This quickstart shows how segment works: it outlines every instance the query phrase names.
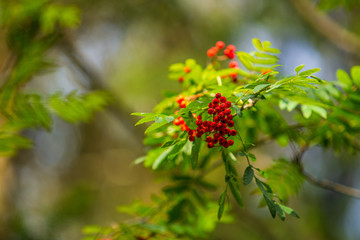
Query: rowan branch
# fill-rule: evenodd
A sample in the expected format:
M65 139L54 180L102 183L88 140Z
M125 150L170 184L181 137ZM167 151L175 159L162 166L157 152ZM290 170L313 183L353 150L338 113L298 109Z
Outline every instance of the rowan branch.
M360 57L360 37L357 35L349 31L339 24L330 18L325 14L316 9L316 5L308 0L289 0L299 14L307 21L310 23L313 28L324 36L329 40L335 45L341 49L347 52L355 55Z
M293 163L298 165L299 166L299 170L308 182L316 186L320 187L324 189L330 190L334 192L340 193L347 196L355 198L360 199L360 190L355 188L349 187L332 181L325 179L319 179L306 172L303 167L301 163L302 158L304 154L308 148L308 146L301 146L295 153L292 159Z

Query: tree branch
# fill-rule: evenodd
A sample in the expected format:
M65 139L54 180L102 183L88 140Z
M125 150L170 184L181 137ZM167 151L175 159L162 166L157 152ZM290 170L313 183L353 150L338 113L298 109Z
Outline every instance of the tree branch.
M306 20L310 23L313 28L324 36L329 40L335 45L341 49L358 57L360 57L360 37L357 35L349 31L330 18L325 14L316 9L315 5L308 0L289 0L299 14Z
M298 165L299 166L299 170L308 182L316 186L320 187L324 189L330 190L334 192L340 193L347 196L355 198L360 199L360 190L355 188L349 187L332 181L325 179L319 179L306 172L303 167L301 163L302 158L304 154L308 148L309 147L305 145L305 146L300 147L294 155L292 159L293 163Z
M360 190L355 188L350 187L340 184L324 179L318 179L303 170L302 169L302 173L308 182L312 183L312 184L325 189L330 190L334 192L340 193L347 196L355 198L360 199Z

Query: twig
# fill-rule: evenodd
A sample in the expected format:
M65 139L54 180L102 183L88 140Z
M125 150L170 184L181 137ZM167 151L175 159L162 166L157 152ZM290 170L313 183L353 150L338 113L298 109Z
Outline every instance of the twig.
M315 5L308 0L290 0L290 1L298 13L306 20L310 23L312 27L328 39L335 45L341 49L347 52L355 55L360 57L360 37L357 35L347 30L336 22L331 19L321 12L316 9Z
M351 197L355 198L360 199L360 190L355 188L350 187L324 179L318 179L306 172L302 171L302 173L308 182L309 182L319 187L336 192Z
M355 188L349 187L332 181L325 179L318 179L305 171L301 163L302 158L305 152L308 148L309 147L305 145L305 146L300 147L293 157L292 162L298 165L299 166L299 170L308 182L324 189L330 190L334 192L340 193L347 196L355 198L360 199L360 190Z

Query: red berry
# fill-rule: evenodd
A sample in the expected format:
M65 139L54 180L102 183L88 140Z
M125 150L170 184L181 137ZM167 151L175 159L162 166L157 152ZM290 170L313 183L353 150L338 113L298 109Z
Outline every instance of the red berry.
M178 80L181 84L184 80L184 77L182 76L181 75L178 79Z
M216 93L215 97L218 98L222 97L221 96L221 94L220 93Z
M216 122L216 123L220 121L219 117L217 116L214 117L214 122Z
M212 100L212 103L216 105L217 104L219 103L219 100L216 98Z
M204 125L203 124L202 120L198 119L196 122L196 125L200 127L200 126Z
M211 101L208 105L209 108L213 108L213 103Z
M232 61L229 63L229 67L232 68L238 67L238 63L236 61ZM230 77L230 74L229 75Z
M181 125L182 124L184 123L184 119L181 117L177 118L179 119Z
M212 122L211 125L212 128L216 128L217 123L216 122Z
M232 104L230 101L226 101L225 104L227 108L230 108Z
M179 119L178 118L176 119L172 122L176 125L180 125L181 124Z
M226 109L226 104L224 103L223 102L220 106L221 109Z
M214 143L213 142L209 142L207 146L209 147L207 148L213 148L214 147Z
M225 43L223 41L219 41L216 43L216 47L220 49L221 49L225 47Z
M225 103L226 101L226 97L222 96L221 98L220 96L220 102Z
M233 127L234 126L234 122L235 121L232 120L228 121L227 125L230 127Z
M185 66L183 70L185 73L189 73L191 70L192 69L188 66Z
M197 115L197 119L200 119L201 121L202 117L200 114L198 117Z
M230 134L231 136L235 136L237 133L238 132L234 129L232 129L231 131L230 129Z
M234 78L238 77L237 76L237 73L235 72L231 73L229 73L229 77Z
M212 115L214 113L214 109L213 108L209 108L208 110L208 114Z
M185 98L183 95L178 95L175 99L176 102L178 103L182 102Z
M227 48L228 49L232 52L236 51L236 47L233 45L228 45Z
M225 128L224 131L225 134L229 134L230 133L230 129L229 128Z
M231 110L229 109L225 109L224 112L225 115L227 115L231 114Z
M191 136L193 135L189 136L189 141L194 141L195 140L195 136Z
M225 51L229 49L225 49L224 52L224 53L228 58L233 59L235 56L234 52L229 51Z
M207 56L211 58L215 56L217 53L217 51L215 49L211 48L208 50L207 51Z
M194 130L190 130L192 129L188 130L188 134L190 135L194 135Z
M212 142L213 139L211 138L213 137L207 136L206 138L206 142Z
M187 102L183 101L179 103L180 108L186 108L186 103Z
M235 143L234 142L231 138L229 141L228 139L228 145L231 146Z
M232 120L233 118L234 117L230 114L228 115L227 115L226 119L228 120Z

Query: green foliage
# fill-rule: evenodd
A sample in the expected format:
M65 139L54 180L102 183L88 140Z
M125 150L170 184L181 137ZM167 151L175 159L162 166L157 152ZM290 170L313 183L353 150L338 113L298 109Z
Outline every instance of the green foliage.
M61 33L67 28L76 26L79 22L79 13L78 8L58 5L48 0L33 0L9 1L1 0L0 4L1 12L1 25L6 31L7 44L11 54L8 61L13 63L11 69L6 69L8 73L3 76L4 80L0 86L0 155L14 155L18 149L30 147L32 142L20 136L22 130L41 127L50 130L52 125L53 114L54 114L69 122L89 121L96 111L102 110L111 101L107 93L98 91L85 94L78 94L74 92L66 96L59 93L48 96L43 96L23 90L23 86L29 82L36 75L55 66L44 56L61 38Z

